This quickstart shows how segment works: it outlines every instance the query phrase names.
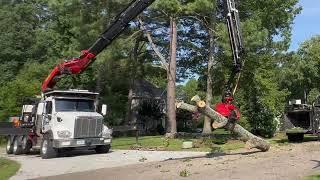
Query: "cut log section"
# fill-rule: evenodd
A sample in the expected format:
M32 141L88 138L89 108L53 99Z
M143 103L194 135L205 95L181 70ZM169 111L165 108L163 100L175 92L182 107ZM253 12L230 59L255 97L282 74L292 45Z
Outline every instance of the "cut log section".
M238 124L233 125L228 123L228 119L224 117L218 113L208 106L207 106L205 102L201 100L199 96L193 96L192 101L196 102L197 106L192 105L182 102L181 102L177 104L177 108L189 111L190 112L195 112L193 113L199 112L211 118L216 128L224 128L227 130L231 131L238 136L240 140L246 143L246 147L250 149L252 148L256 148L262 151L268 151L270 148L270 144L265 140L261 138L254 135L248 131Z

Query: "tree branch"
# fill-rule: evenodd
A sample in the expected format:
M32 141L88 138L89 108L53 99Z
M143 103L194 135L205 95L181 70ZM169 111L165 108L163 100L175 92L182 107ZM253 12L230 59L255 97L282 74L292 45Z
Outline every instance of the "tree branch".
M162 65L167 71L169 70L169 66L167 60L165 58L154 43L150 33L149 33L144 25L143 21L139 18L138 19L140 26L140 28L144 31L145 35L146 35L149 42L150 43L153 50L159 58Z
M212 28L210 26L208 22L204 19L202 19L198 18L202 16L196 17L198 16L187 15L189 16L181 16L184 18L191 18L196 20L206 28L210 31L213 31L211 32L216 33L216 31Z

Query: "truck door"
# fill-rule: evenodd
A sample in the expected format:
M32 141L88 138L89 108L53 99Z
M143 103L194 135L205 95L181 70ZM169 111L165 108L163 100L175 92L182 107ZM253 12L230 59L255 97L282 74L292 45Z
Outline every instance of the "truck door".
M51 129L50 122L52 118L52 101L47 101L45 104L45 112L43 114L43 120L42 124L43 126L42 128L43 132L46 132Z

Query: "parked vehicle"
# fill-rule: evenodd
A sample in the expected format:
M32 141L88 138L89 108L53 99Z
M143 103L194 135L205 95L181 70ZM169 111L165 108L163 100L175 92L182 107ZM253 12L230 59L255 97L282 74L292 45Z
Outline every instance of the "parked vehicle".
M320 97L317 97L315 101L311 104L305 104L301 103L301 100L294 100L290 101L287 107L286 107L284 119L284 127L289 141L302 141L304 137L304 134L312 134L320 136L319 135L320 106Z
M60 152L85 147L89 149L93 149L98 153L107 153L111 147L112 131L103 122L103 115L106 115L106 105L102 105L102 109L101 114L97 112L98 106L98 93L81 90L75 90L61 91L55 90L43 94L43 97L33 104L23 105L21 117L13 122L14 127L0 128L0 134L8 136L6 151L9 154L15 154L15 155L27 153L32 149L39 149L42 158L46 159L56 157Z

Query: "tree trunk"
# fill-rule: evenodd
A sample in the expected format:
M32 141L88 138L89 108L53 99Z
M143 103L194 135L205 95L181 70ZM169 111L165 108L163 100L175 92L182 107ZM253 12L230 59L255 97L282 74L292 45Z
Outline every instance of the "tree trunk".
M213 96L213 82L212 71L214 63L214 36L212 30L208 30L209 34L209 50L208 65L207 76L207 80L206 99L206 104L210 106ZM207 116L205 116L203 129L202 133L204 134L208 134L212 132L211 123L211 119Z
M96 85L95 90L96 92L101 93L102 88L101 87L101 71L100 73L101 69L102 68L98 68L97 74L98 74L96 81Z
M175 95L176 85L176 61L177 41L177 28L176 19L171 17L170 20L170 56L169 69L167 72L167 80L168 78L167 87L167 117L168 115L167 123L167 127L166 132L167 132L166 136L169 137L174 137L177 132L176 121L176 114L175 99L176 93Z
M126 115L125 124L129 124L132 120L132 108L133 92L133 87L134 81L132 81L129 88L128 98L127 105L127 110Z
M200 100L199 96L194 96L191 101L195 101L197 103L197 107L189 104L183 103L179 103L177 104L177 108L183 109L188 111L191 112L199 112L205 115L206 115L212 119L212 121L216 121L218 125L219 124L224 128L233 132L241 138L239 139L245 142L246 142L246 147L249 148L256 148L261 150L262 151L268 151L270 147L269 143L263 139L256 136L251 133L238 124L232 124L228 123L228 119L222 116L207 105L206 104L205 102Z
M130 73L129 82L129 88L127 105L127 109L125 121L125 124L129 124L132 120L132 106L133 94L133 90L135 83L135 79L137 78L137 74L136 72L138 68L137 66L138 62L138 53L140 42L140 38L139 38L135 40L135 42L134 46L132 50L132 53L129 64Z

